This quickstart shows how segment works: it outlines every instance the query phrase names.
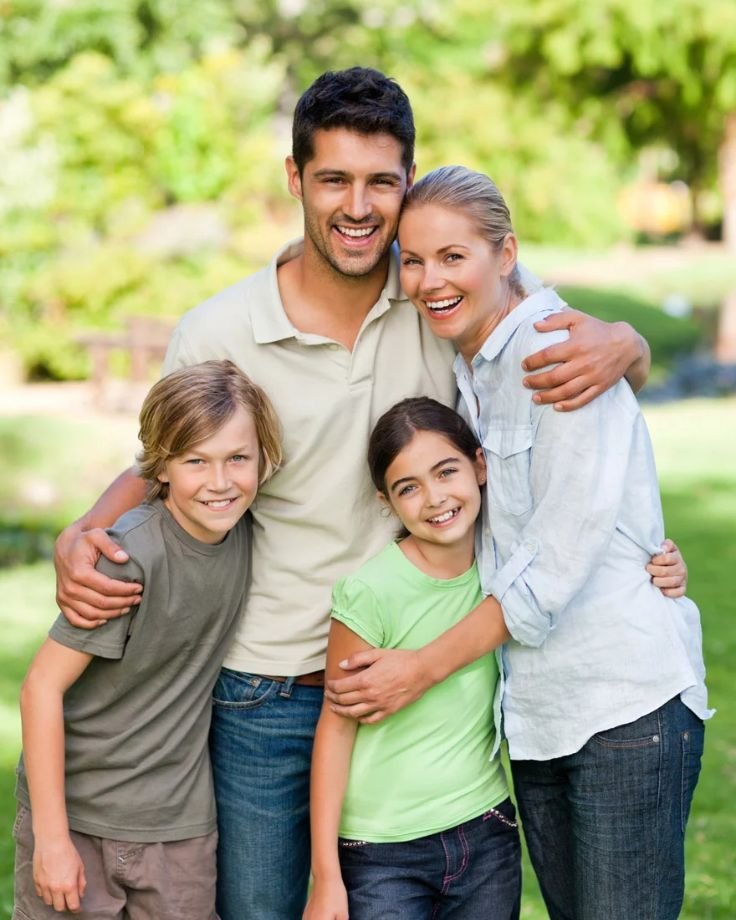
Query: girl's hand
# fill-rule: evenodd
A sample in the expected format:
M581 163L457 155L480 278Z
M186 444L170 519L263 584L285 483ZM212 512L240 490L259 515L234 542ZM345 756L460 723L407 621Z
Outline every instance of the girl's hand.
M315 881L314 886L303 916L303 920L349 920L347 892L341 880L336 880L330 883Z
M652 576L652 583L661 590L665 596L675 598L683 596L686 592L688 576L687 566L677 546L673 541L666 539L662 545L662 552L652 557L646 568L648 573Z
M86 878L83 863L69 836L53 842L36 841L33 859L33 877L37 895L48 905L60 912L67 911L74 913L81 913L81 901L86 889Z

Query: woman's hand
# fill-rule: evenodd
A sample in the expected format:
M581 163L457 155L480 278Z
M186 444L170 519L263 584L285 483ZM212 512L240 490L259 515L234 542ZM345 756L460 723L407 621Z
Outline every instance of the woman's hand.
M68 911L74 913L81 913L81 901L86 889L86 880L84 867L80 855L68 835L61 839L53 841L36 840L33 859L33 878L36 892L45 904L60 912Z
M112 562L125 563L129 556L108 535L104 529L81 530L78 524L73 524L62 532L57 540L54 554L57 582L57 602L62 613L72 625L87 629L102 625L107 620L129 612L131 606L141 601L141 585L112 579L97 571L95 566L101 554Z
M424 669L420 651L392 649L371 649L355 653L339 663L342 670L358 672L349 676L333 680L328 680L325 695L332 704L330 708L338 715L356 719L365 724L375 723L420 698L432 684Z
M674 541L666 539L662 545L662 552L651 557L650 563L646 567L647 571L652 577L652 583L661 590L665 596L675 598L683 596L686 592L688 577L687 565Z

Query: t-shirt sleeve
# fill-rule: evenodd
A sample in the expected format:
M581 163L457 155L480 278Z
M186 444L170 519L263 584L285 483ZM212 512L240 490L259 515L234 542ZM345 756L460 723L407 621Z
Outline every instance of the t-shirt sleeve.
M89 630L76 627L69 623L63 615L59 615L49 631L49 636L60 644L72 649L99 657L113 660L122 658L126 643L138 611L134 608L131 613L108 621L102 626ZM108 576L122 581L144 583L144 575L142 567L132 558L124 564L116 564L101 556L96 566L97 570Z
M331 616L345 625L363 639L375 647L383 647L386 637L384 613L378 600L368 585L356 578L349 577L339 581L333 589Z

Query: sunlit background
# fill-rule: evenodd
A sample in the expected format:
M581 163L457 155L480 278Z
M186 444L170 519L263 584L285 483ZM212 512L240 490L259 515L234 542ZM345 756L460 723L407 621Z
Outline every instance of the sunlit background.
M81 512L135 452L135 411L157 368L170 327L182 311L265 263L280 244L300 233L300 211L285 189L283 159L289 151L291 111L299 94L321 71L359 64L374 66L397 78L412 100L416 116L418 174L449 161L481 169L493 177L510 203L524 262L563 292L570 303L608 319L627 319L649 339L654 356L653 378L643 397L659 461L668 532L682 547L690 566L692 595L702 608L711 692L719 713L708 729L706 762L689 829L687 919L736 917L736 883L732 868L736 839L736 738L728 670L736 651L733 572L736 568L736 5L732 0L371 0L44 0L0 0L0 598L0 824L0 910L9 915L12 902L13 771L19 745L16 693L27 663L54 612L50 547L59 528ZM523 918L545 917L531 873L526 871Z

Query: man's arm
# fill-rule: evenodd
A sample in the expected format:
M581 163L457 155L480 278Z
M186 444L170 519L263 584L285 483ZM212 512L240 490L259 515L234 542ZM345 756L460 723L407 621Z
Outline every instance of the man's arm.
M56 542L54 557L57 581L57 602L61 611L72 625L83 628L93 628L112 618L128 612L131 606L140 602L142 585L109 578L96 570L95 566L101 554L113 562L124 563L129 557L102 529L111 525L126 511L141 503L145 496L145 484L132 468L120 475L101 496L90 511L62 532Z
M541 333L567 329L571 336L565 341L551 345L526 358L521 367L527 371L536 371L555 365L550 369L524 377L524 385L537 391L532 398L539 404L554 404L554 408L561 411L576 409L590 402L625 376L634 391L638 392L647 381L651 360L649 345L627 322L608 323L576 310L566 309L534 324Z

